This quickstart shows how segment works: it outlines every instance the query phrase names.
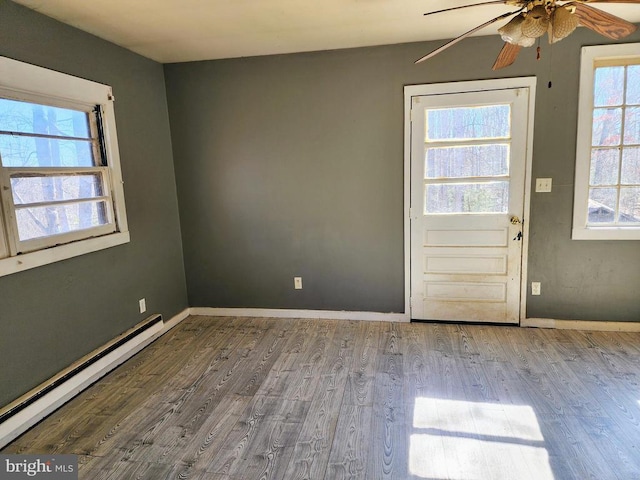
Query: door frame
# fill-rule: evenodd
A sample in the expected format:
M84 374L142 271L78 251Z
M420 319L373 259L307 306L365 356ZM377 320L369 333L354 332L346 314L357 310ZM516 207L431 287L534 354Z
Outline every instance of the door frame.
M519 324L526 319L526 304L528 289L527 277L530 203L532 177L533 141L537 77L518 77L485 80L413 85L408 85L404 87L404 240L405 274L405 313L411 321L411 210L411 151L412 129L411 120L412 98L418 96L439 95L507 89L529 88L528 120L526 146L524 189L524 203L521 278L520 287L520 303Z

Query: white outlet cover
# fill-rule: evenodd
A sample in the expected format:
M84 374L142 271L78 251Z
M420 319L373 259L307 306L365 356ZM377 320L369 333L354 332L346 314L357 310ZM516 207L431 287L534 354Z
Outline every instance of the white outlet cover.
M146 311L146 298L145 300L144 298L139 300L139 305L140 313L145 313Z
M535 191L538 193L548 193L552 191L552 178L537 178L536 181L536 186Z

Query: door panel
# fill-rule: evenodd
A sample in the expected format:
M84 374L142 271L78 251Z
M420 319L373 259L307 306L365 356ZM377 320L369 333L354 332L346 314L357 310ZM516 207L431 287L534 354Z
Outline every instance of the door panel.
M412 97L411 192L411 316L415 319L517 323L519 319L522 253L522 225L519 220L523 217L529 92L526 88Z

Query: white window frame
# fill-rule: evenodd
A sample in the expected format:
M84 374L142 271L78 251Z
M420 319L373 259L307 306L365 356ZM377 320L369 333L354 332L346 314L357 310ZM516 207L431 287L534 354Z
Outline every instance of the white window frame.
M109 193L109 209L113 219L113 224L92 229L23 242L18 241L14 223L10 218L14 213L9 182L10 174L20 173L25 169L6 167L0 170L0 182L2 205L0 209L0 276L7 275L129 242L130 238L125 208L124 192L117 139L112 90L109 86L28 64L0 56L0 97L83 110L99 107L101 114L103 133L103 144L106 155L106 166L92 169L92 173L100 174ZM50 174L56 173L54 168L48 168Z
M579 95L575 179L573 217L572 240L640 240L640 227L636 225L624 226L620 225L614 226L607 225L601 226L588 225L588 206L589 192L593 113L594 103L594 82L596 62L608 61L612 62L619 61L623 64L632 58L640 59L640 43L619 44L582 47L581 56L580 83Z

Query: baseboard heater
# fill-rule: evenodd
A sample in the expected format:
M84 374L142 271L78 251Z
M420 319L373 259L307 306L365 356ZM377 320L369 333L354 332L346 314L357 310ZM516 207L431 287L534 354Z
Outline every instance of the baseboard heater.
M6 406L0 409L0 449L4 446L110 371L138 352L158 337L164 330L162 315L157 314L149 317L104 345L85 356Z

